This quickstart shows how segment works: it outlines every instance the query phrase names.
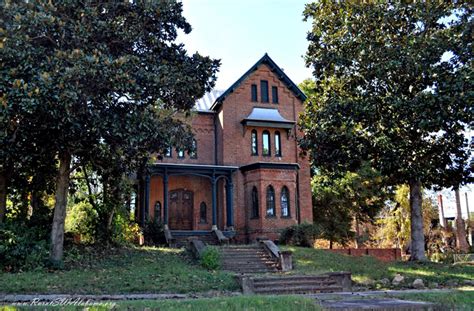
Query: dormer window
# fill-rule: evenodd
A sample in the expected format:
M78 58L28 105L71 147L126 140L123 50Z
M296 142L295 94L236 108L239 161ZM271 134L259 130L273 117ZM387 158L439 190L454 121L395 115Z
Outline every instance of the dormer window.
M276 86L272 86L272 103L277 104L278 104L279 100L278 102L278 88Z
M251 100L252 102L256 102L258 101L257 90L257 86L256 84L252 84L251 87Z
M260 81L261 91L261 102L264 103L268 103L269 101L269 94L268 85L268 81L264 80L262 80Z

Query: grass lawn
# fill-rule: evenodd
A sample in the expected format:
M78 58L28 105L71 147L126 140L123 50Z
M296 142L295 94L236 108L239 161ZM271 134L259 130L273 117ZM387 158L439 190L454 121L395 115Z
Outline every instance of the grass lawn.
M474 310L474 287L464 287L452 292L431 293L401 294L393 297L409 300L417 300L435 303L442 306L446 310Z
M474 266L465 266L427 262L429 263L398 262L384 263L370 256L356 257L331 253L323 250L297 247L282 247L280 248L293 251L294 269L291 273L300 273L305 274L322 273L332 271L351 271L353 280L357 282L377 281L387 277L391 281L397 272L405 277L405 285L409 286L415 278L420 278L424 280L425 286L429 286L435 283L444 286L449 282L455 281L462 285L462 282L466 280L474 280ZM373 286L381 286L376 284Z
M314 299L298 296L238 296L236 297L219 298L184 300L150 300L130 301L116 302L94 306L88 306L87 310L91 311L95 310L99 311L112 310L187 310L199 311L220 310L224 311L241 310L256 311L260 310L265 311L273 311L300 310L317 311L322 310ZM48 309L57 310L84 310L84 306L61 306L57 307L48 307ZM14 306L4 307L0 306L0 310L4 311L19 310L19 308ZM23 310L43 310L45 307L19 307Z
M196 264L184 250L178 249L147 247L135 248L137 247L100 250L89 248L74 249L68 252L65 258L65 270L55 271L49 271L43 268L33 271L14 273L0 272L0 293L52 293L85 294L138 293L180 293L201 292L211 290L239 290L238 285L231 274L218 271L217 272L209 271Z

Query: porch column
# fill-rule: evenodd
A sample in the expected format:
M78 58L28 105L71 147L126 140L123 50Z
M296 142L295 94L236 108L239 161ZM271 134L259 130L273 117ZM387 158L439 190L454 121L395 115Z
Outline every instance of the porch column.
M212 176L211 182L212 188L212 230L217 229L217 183L216 178L214 173Z
M143 178L144 177L140 177L139 182L139 205L140 203L139 210L140 226L143 228L145 224L145 208L146 204L145 195L145 182Z
M168 227L168 174L166 168L165 171L163 175L163 206L164 212L163 223L166 228Z
M227 228L232 231L234 225L233 214L233 187L232 176L230 175L226 183L226 208Z
M145 178L145 211L144 209L145 215L145 220L148 220L149 216L149 208L150 190L150 176L148 173Z

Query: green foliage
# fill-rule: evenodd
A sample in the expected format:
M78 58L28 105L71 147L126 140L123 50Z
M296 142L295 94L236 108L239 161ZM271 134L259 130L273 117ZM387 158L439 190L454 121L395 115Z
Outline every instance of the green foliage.
M298 224L286 228L280 233L279 242L282 244L297 246L308 247L313 247L316 238L322 238L322 233L319 225L306 223Z
M166 239L164 233L164 229L163 224L159 221L155 219L150 220L149 218L145 224L143 231L144 236L147 243L147 244L156 245L165 245L166 243Z
M202 255L200 259L200 262L203 267L210 270L218 270L221 265L221 256L219 251L218 248L211 246L207 246Z
M313 207L314 223L319 225L322 231L322 237L332 242L337 242L344 245L355 235L352 229L352 225L355 219L359 222L363 222L372 221L377 214L384 205L386 200L390 197L390 193L384 183L384 180L377 171L372 169L367 165L365 165L355 173L348 171L344 173L336 174L319 170L313 177L312 181Z
M94 243L96 239L96 229L98 221L98 214L88 202L82 201L78 203L71 206L67 211L67 215L65 223L65 232L70 232L81 236L81 242L88 243Z
M185 293L206 292L212 290L235 291L239 288L233 274L219 271L209 271L194 261L184 249L180 249L149 247L109 247L101 245L95 247L80 245L72 248L65 247L65 262L66 269L59 271L52 271L45 269L15 273L0 272L0 286L2 293L52 293L89 294L118 294L151 292L152 293Z
M393 204L389 204L383 209L376 222L378 228L375 237L381 247L394 247L407 249L410 243L411 229L410 206L409 200L410 192L408 185L403 185L396 188ZM432 220L438 219L437 204L430 198L428 197L423 200L422 206L424 235L428 238L432 229ZM437 241L429 241L429 246L434 243L439 241L437 236Z
M48 245L47 241L43 239L44 235L42 228L32 227L24 227L14 223L7 224L0 224L0 269L8 271L21 271L35 269L44 266L48 252Z
M471 174L469 166L470 149L464 131L473 120L472 105L474 97L474 66L472 54L472 39L470 35L473 21L473 5L467 2L415 3L369 2L350 2L317 2L306 5L304 13L306 19L312 19L312 30L308 35L309 45L306 56L306 63L313 68L314 88L299 123L304 136L300 141L301 147L308 152L314 167L338 174L348 171L355 172L367 163L385 177L389 185L409 184L414 198L411 210L412 226L417 229L412 231L413 260L425 260L419 188L435 186L457 186L469 180ZM451 59L442 58L447 51L452 52Z

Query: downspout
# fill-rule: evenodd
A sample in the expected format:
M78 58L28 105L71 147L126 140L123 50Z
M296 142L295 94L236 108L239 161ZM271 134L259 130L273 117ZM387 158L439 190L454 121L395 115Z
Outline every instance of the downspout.
M297 198L296 203L297 221L299 225L301 223L300 208L300 198L299 181L299 168L297 168L296 171L296 194Z

